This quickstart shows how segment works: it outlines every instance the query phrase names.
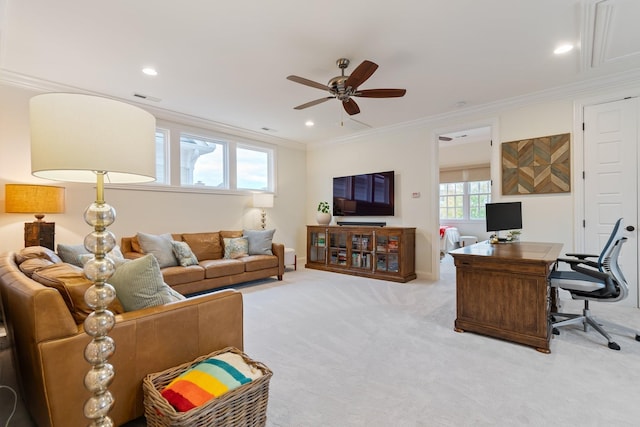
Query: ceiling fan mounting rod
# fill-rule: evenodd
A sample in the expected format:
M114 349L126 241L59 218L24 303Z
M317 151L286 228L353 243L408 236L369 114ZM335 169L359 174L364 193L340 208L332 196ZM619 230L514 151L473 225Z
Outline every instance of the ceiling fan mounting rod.
M336 65L342 70L343 70L343 76L344 74L344 69L345 69L349 66L350 62L350 60L346 58L341 58L336 61Z

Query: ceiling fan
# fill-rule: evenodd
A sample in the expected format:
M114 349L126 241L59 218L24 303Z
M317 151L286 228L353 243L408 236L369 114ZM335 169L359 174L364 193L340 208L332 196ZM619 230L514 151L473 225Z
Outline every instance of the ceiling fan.
M315 82L305 78L293 75L288 76L287 79L297 83L327 91L332 95L294 107L298 111L324 102L330 99L336 98L341 101L344 109L349 115L354 115L360 112L358 105L352 97L387 98L394 97L401 97L405 95L407 89L372 89L358 90L359 86L367 80L377 69L379 65L367 60L363 61L359 66L355 68L351 75L345 77L345 70L349 65L350 61L345 58L341 58L336 61L337 66L341 69L341 75L330 79L327 85Z

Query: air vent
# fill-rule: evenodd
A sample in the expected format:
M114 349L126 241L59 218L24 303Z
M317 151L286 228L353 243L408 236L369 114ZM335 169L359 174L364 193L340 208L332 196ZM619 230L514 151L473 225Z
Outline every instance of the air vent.
M139 98L144 99L150 101L156 102L160 102L161 100L162 99L158 98L142 94L136 93L134 93L133 96Z

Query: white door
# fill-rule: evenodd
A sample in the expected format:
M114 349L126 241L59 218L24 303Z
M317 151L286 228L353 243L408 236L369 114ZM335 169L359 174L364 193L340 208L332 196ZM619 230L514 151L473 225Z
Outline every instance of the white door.
M585 208L584 249L586 253L599 254L611 233L615 221L620 217L624 218L625 226L632 226L637 230L627 233L628 240L623 247L620 260L620 265L629 285L629 297L620 303L639 308L638 291L638 148L638 131L639 107L638 98L631 98L618 101L584 107L584 170Z

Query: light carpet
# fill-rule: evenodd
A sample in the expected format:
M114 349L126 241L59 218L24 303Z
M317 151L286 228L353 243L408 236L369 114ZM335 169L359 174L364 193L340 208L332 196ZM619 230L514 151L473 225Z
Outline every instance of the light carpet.
M416 427L425 426L640 426L640 342L635 341L632 332L619 328L609 330L623 350L610 350L601 336L594 332L586 334L578 327L563 328L561 334L551 341L551 354L543 354L532 348L470 333L458 333L453 330L455 315L455 268L444 260L441 280L436 282L418 280L401 284L300 268L284 275L284 280L244 287L245 352L270 367L274 373L270 385L267 425L273 427L376 426ZM616 304L593 303L592 312L606 319L640 330L640 310ZM581 302L565 300L565 311L581 311Z

